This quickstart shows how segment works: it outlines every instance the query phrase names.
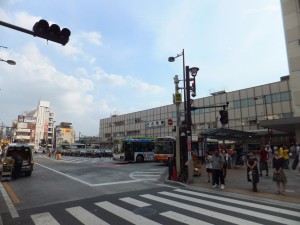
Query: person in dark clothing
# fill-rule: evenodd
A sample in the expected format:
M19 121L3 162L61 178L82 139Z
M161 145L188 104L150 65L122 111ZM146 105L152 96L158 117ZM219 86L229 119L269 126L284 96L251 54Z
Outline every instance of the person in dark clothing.
M249 152L249 158L247 160L246 164L249 169L249 174L250 174L252 178L253 190L255 192L257 192L257 184L259 181L259 171L257 165L258 160L257 159L254 155L254 152L250 151L252 152Z
M13 171L12 176L13 179L17 179L19 176L21 171L22 165L22 157L16 152L14 152L13 155L14 163L14 167Z

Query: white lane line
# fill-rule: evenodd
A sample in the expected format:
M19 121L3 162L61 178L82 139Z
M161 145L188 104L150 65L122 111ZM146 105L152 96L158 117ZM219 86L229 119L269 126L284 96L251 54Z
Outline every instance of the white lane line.
M61 175L69 178L84 184L90 186L90 187L103 186L114 185L119 184L132 183L137 182L141 182L141 180L130 180L126 181L110 182L105 183L91 184L89 183L79 179L66 174L59 171L53 169L49 167L42 165L38 163L34 163L36 164L47 169L52 171Z
M159 197L149 194L145 194L140 196L154 201L155 201L163 203L169 205L179 208L187 210L210 217L226 221L231 223L241 225L239 224L256 225L262 225L259 223L257 223L242 219L232 216L222 213L219 213L215 211L208 210L204 208L193 206L183 203L182 203L164 198Z
M181 214L171 211L166 211L168 212L161 213L159 214L166 217L177 221L185 224L192 225L198 224L205 225L213 225L213 224L205 222L205 221L192 218L193 217L184 216L186 215Z
M50 213L46 212L48 213L43 213L31 215L32 220L34 221L35 225L60 225L53 217Z
M109 202L105 201L103 202L94 203L98 206L128 221L134 224L139 225L143 224L144 225L160 225L160 224L147 218L136 214L128 210L122 208Z
M253 208L261 209L265 210L279 213L293 216L300 217L300 216L299 212L297 212L280 208L259 204L253 203L247 201L241 200L230 199L223 197L219 196L215 196L207 194L191 191L180 189L175 189L174 191L187 194L193 195L195 196L208 198L216 200L225 201L232 203L237 204L244 206L255 207Z
M139 207L145 207L150 206L152 205L145 202L134 199L129 197L124 197L126 198L120 198L120 200L133 205Z
M108 225L110 224L106 222L88 211L83 208L79 206L77 207L67 208L66 210L77 219L82 223L86 225Z
M283 223L284 224L288 223L290 225L299 225L299 221L291 220L277 216L269 215L265 213L258 212L256 207L254 210L252 210L244 209L240 207L238 207L230 206L226 204L222 204L197 198L190 197L183 195L176 194L168 192L159 192L159 194L165 195L171 197L196 203L208 205L217 208L234 212L237 212L241 214L248 215L253 215L257 218L259 218L275 222ZM231 202L229 199L227 202Z
M18 218L19 216L19 215L11 200L6 191L3 185L2 186L2 182L0 182L0 189L3 197L10 213L13 219L14 218Z

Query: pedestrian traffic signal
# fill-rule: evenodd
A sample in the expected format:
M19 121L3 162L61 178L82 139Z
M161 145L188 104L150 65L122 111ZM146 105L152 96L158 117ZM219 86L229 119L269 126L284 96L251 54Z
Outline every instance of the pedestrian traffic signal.
M49 24L46 20L41 19L38 23L37 21L33 27L34 36L35 35L48 40L59 43L63 45L67 44L69 40L69 38L71 34L70 30L66 28L64 28L61 30L59 26L56 24L52 24L50 27Z
M224 110L220 110L219 112L221 117L220 118L220 122L225 125L226 124L228 124L228 111Z

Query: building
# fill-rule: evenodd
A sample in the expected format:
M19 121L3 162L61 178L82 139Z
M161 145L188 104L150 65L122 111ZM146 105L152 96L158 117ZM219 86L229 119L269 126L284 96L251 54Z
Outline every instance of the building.
M193 100L193 107L200 107L192 113L192 132L193 136L200 137L202 132L210 128L220 128L225 126L219 122L220 117L219 110L222 108L200 108L210 106L221 105L228 105L228 112L229 122L225 127L234 130L255 132L258 136L248 141L257 142L264 144L291 144L295 142L300 143L300 0L281 0L283 23L286 41L288 62L290 75L281 77L280 81L230 92L223 90L213 93L209 96ZM174 127L177 122L176 114L177 116L176 104L164 106L122 115L113 115L109 118L100 120L100 143L111 142L117 138L126 137L151 136L155 137L160 136L175 136ZM184 115L183 103L178 110ZM184 120L182 115L180 121Z
M65 143L73 144L75 141L75 131L73 130L72 123L66 122L61 122L60 124L55 127L55 141L54 145L56 149L60 144Z
M53 145L54 133L55 114L52 110L50 106L50 102L46 101L39 101L35 116L36 116L36 120L35 135L34 133L35 139L34 143L35 143L37 147L40 146L46 146L50 149Z

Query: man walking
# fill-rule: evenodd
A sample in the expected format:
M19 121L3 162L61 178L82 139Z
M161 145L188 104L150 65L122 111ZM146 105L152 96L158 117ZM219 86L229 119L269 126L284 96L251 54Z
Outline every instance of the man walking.
M223 157L220 155L219 150L220 149L215 149L215 153L212 157L212 161L213 175L213 186L211 187L219 187L220 183L221 184L220 188L223 189L225 188L223 172L224 161L225 161Z

